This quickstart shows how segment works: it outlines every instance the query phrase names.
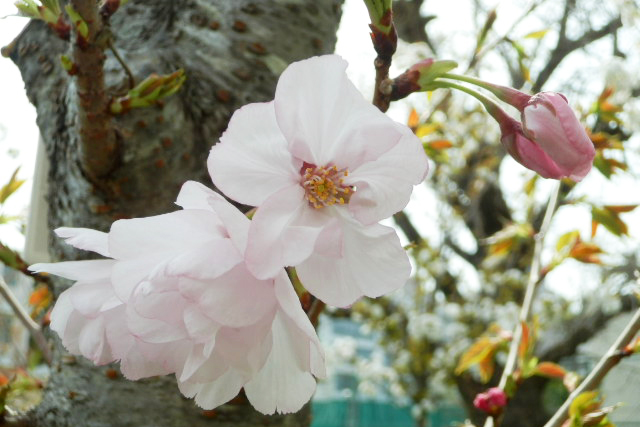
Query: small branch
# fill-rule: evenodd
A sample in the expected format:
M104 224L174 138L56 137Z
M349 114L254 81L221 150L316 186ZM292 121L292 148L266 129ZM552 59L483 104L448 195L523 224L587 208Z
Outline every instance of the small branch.
M45 283L49 285L50 284L50 280L42 275L32 272L28 268L29 264L16 252L2 243L0 241L0 252L3 256L3 258L0 262L18 271L27 276L34 278L36 281Z
M560 183L558 183L550 196L543 221L538 232L535 237L535 243L532 263L528 280L524 299L519 316L519 322L515 328L506 363L498 386L504 390L508 379L515 371L519 345L522 337L522 332L521 322L527 322L529 318L533 301L537 287L544 277L541 273L541 255L544 238L548 230L557 205L560 194ZM490 416L485 423L485 427L494 427L494 419Z
M383 32L374 25L370 25L373 45L377 55L374 63L376 74L373 103L377 107L384 113L388 110L391 99L391 95L393 88L393 82L389 77L389 70L392 61L392 57L395 52L397 44L397 36L393 22L391 9L385 17L385 23L389 28L387 32Z
M622 358L631 354L623 350L636 335L640 329L640 309L638 309L623 331L618 337L607 353L603 356L587 377L571 394L550 420L546 423L544 427L560 427L568 416L568 409L575 398L583 392L593 390L599 386L601 382L611 369L619 363Z
M575 40L567 39L562 30L562 24L560 35L556 46L551 55L547 64L539 74L532 89L535 92L539 92L554 71L564 58L572 52L585 46L618 30L622 25L622 21L620 15L598 30L591 30L586 32L579 38Z
M400 228L409 241L419 246L422 242L422 237L414 226L411 222L408 216L402 210L393 215L393 220Z
M36 344L42 353L48 365L51 365L52 361L52 356L46 339L40 327L29 315L22 307L16 298L13 294L2 276L0 276L0 293L6 300L11 307L18 318L28 330L33 338Z
M111 40L108 41L108 46L110 50L114 56L120 64L127 75L129 83L129 89L133 89L135 86L135 79L130 69L117 50Z
M109 174L115 166L117 158L117 145L116 134L112 124L112 118L108 111L110 100L105 88L104 75L104 43L99 39L103 34L104 26L95 0L71 0L70 4L86 23L89 30L86 40L75 31L76 36L73 46L73 61L78 67L76 84L77 88L78 108L77 124L79 129L81 164L85 173L95 182Z

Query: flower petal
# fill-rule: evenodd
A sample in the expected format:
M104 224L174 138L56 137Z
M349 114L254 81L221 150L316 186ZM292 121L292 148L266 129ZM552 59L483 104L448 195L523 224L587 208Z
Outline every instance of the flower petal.
M184 209L198 209L211 211L212 209L209 202L209 198L217 194L213 190L198 182L194 181L188 181L183 184L176 200L176 204Z
M404 126L397 125L403 135L402 139L390 150L375 160L366 163L354 170L345 180L345 184L355 186L357 190L352 195L349 204L349 210L359 222L365 225L373 224L396 213L404 208L408 202L413 189L413 185L419 184L425 177L428 170L428 161L420 142L410 129Z
M251 325L257 322L273 310L276 303L271 280L261 281L252 276L244 265L238 265L224 275L207 283L207 288L200 298L197 303L205 315L224 326L235 328Z
M236 396L246 381L245 376L234 369L230 369L213 382L198 384L192 384L178 381L180 391L187 397L191 397L195 396L195 400L198 405L204 409L212 409L230 400Z
M110 275L116 261L110 259L108 260L69 261L54 263L40 263L31 265L28 270L38 273L45 272L59 276L67 279L86 282L98 281L107 279Z
M307 290L327 304L343 307L350 305L361 296L377 297L402 287L410 275L411 267L407 256L396 233L392 228L376 224L366 227L353 222L344 225L344 256L340 259L315 254L295 268L299 277Z
M528 105L524 108L522 116L525 135L534 141L554 162L560 169L564 176L568 176L577 181L581 180L590 170L595 154L595 150L593 144L564 97L558 93L544 92L534 96Z
M311 208L304 198L304 191L300 186L296 185L285 189L270 198L258 209L251 222L249 234L249 239L245 256L248 268L258 278L270 278L278 275L278 270L286 266L296 265L310 256L313 251L317 239L325 227L330 227L335 220L330 217L329 211L325 212Z
M302 366L316 377L322 378L326 376L326 372L324 360L324 353L316 332L309 319L302 309L300 302L286 273L283 272L274 279L275 291L281 310L295 325L307 337L303 339L310 342L308 357Z
M58 236L64 239L66 243L80 249L95 252L106 257L110 257L108 249L108 234L106 233L91 229L83 228L60 227L54 231Z
M334 164L341 168L346 167L354 169L364 163L375 159L395 145L401 136L394 122L365 99L347 77L345 71L347 64L341 57L334 55L326 55L292 63L282 74L278 82L274 103L278 125L287 139L291 153L298 159L320 166Z
M256 410L264 414L283 413L297 412L313 395L316 385L315 381L305 365L308 361L309 345L308 337L302 333L288 317L279 311L275 316L272 328L273 344L271 352L263 368L244 385L245 391L249 400Z
M212 148L207 162L210 174L215 185L230 198L244 204L254 206L260 205L271 195L299 180L299 173L295 168L285 140L276 122L273 102L257 103L246 105L235 112L230 121L227 129L217 144Z

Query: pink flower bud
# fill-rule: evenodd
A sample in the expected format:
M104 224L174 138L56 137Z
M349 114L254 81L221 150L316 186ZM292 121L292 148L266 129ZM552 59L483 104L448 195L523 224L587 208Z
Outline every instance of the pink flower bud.
M567 177L577 182L583 179L590 170L595 156L595 149L585 130L577 119L564 97L560 94L543 92L529 98L528 102L520 102L516 105L522 112L522 124L512 118L496 105L486 105L487 110L499 122L502 134L501 142L512 157L524 166L536 172L545 178L561 179Z
M522 125L516 122L495 105L486 105L488 111L500 124L503 135L502 142L513 157L524 166L537 172L544 177L558 179L567 177L577 182L583 179L591 169L595 155L595 149L589 137L562 94L551 92L543 92L531 96L512 88L492 84L475 79L463 79L490 91L500 99L518 109L521 113Z
M493 387L483 393L479 393L475 398L473 403L476 408L492 416L499 415L507 403L507 397L505 393L501 388Z
M557 168L559 174L549 174L549 178L557 178L568 177L576 182L582 180L591 169L595 155L595 148L584 128L580 123L563 95L551 92L544 92L534 95L522 110L522 125L524 136L539 148L552 162L541 161L540 157L536 154L531 155L525 147L527 143L523 142L519 143L523 159L522 164L528 167L524 162L537 163L542 163L544 168L552 171L554 164ZM534 169L544 176L542 172Z

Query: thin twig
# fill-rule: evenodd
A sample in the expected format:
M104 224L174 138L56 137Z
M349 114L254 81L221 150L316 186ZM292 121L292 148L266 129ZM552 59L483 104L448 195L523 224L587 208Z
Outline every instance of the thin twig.
M117 50L114 45L112 40L108 40L108 46L114 56L120 64L127 75L129 82L129 89L133 89L135 86L135 79L130 69Z
M583 392L593 390L599 386L601 382L610 370L619 363L621 359L632 354L624 351L625 348L636 335L640 329L640 309L638 309L630 321L611 347L603 356L598 363L585 379L570 395L560 408L556 412L550 420L546 423L544 427L560 427L568 416L568 409L575 398Z
M47 341L40 327L29 315L20 304L6 283L3 277L0 275L0 293L6 300L13 310L16 315L33 337L36 344L41 351L48 365L51 365L52 357Z
M535 237L535 241L533 257L524 299L519 316L519 321L515 328L507 359L498 387L504 389L508 379L515 371L519 345L522 337L522 331L521 322L527 322L529 318L536 290L543 277L541 273L541 255L544 238L548 230L555 212L560 193L560 182L558 182L549 199L543 221L538 232ZM485 427L494 427L494 417L488 417L485 423Z

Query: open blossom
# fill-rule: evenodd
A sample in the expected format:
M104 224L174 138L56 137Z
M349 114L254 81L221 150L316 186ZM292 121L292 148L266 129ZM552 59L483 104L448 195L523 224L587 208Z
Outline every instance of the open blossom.
M423 180L429 164L419 141L408 128L393 121L365 100L345 75L346 62L337 56L328 55L294 63L283 72L278 83L274 101L247 105L236 111L220 141L211 151L208 166L215 185L235 201L258 207L250 227L247 260L248 268L259 278L271 277L284 266L296 266L299 277L309 292L329 304L345 307L363 295L376 297L402 286L410 275L410 264L394 230L377 223L405 207L414 186Z
M264 280L258 279L247 270L244 257L250 221L219 195L194 181L183 185L177 203L185 209L168 214L138 219L116 221L108 234L88 229L62 228L56 232L74 247L99 253L109 259L32 265L31 270L44 271L76 281L74 285L61 294L52 312L51 328L59 334L65 347L72 353L83 355L98 365L120 360L122 373L131 380L156 375L175 374L181 391L204 408L211 409L232 399L243 386L249 401L263 414L296 412L309 400L315 389L314 377L324 376L324 357L313 327L306 316L284 271Z

